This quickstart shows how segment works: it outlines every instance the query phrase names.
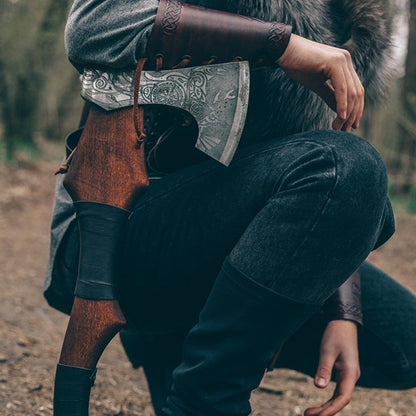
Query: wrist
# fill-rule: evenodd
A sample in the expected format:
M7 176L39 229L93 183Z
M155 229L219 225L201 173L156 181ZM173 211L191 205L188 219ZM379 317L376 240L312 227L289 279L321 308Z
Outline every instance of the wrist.
M341 328L351 330L356 329L354 330L358 330L358 326L359 324L355 321L344 319L336 319L329 321L327 324L327 328Z
M334 320L329 322L328 321L325 331L325 335L323 339L333 345L337 348L344 349L347 345L351 346L357 344L358 334L358 326L356 322L347 320Z
M276 65L278 65L284 68L288 66L288 62L291 57L292 57L297 44L298 44L300 36L291 33L290 37L288 40L287 46L282 54L276 61Z

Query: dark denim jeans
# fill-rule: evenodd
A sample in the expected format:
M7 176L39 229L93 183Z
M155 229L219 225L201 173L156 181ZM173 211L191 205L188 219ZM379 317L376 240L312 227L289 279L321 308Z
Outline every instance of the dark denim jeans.
M124 334L123 338L131 360L145 367L156 408L160 407L166 396L173 368L179 363L182 343L185 335L196 322L224 260L228 255L234 268L271 291L300 303L320 305L361 265L371 250L385 242L394 231L394 221L387 193L387 181L384 163L373 147L365 141L351 134L332 131L316 131L259 143L241 148L228 169L210 160L151 181L151 186L139 201L128 220L122 264L127 265L120 275L119 290L122 304L130 322L134 322L140 331L130 337ZM362 384L375 387L402 388L414 386L415 331L410 323L416 309L415 297L380 272L369 273L369 266L364 266L363 293L365 328L359 336L363 370ZM316 369L320 339L326 320L315 316L290 339L277 364L312 374ZM404 305L399 311L395 305ZM407 338L402 334L412 332Z
M358 334L358 339L361 373L357 385L370 388L397 389L416 388L416 297L410 292L380 270L367 262L361 266L361 278L364 325ZM156 413L160 413L170 389L172 381L172 373L181 361L182 348L186 334L185 331L161 334L138 333L130 331L122 333L123 343L130 358L135 366L142 365L145 371ZM325 317L319 314L313 317L284 344L275 368L287 368L296 370L314 377L318 365L320 343L327 321Z
M120 280L120 293L129 319L148 335L142 337L142 344L153 337L170 337L156 333L171 332L174 339L180 339L195 323L224 260L228 256L235 269L274 293L300 303L320 305L361 265L371 250L385 242L394 231L394 221L387 193L387 181L384 163L374 148L365 141L350 134L332 131L316 131L256 144L240 149L230 167L225 168L213 161L204 162L153 181L151 187L136 206L129 220L123 263L127 266ZM143 362L155 401L164 400L169 377L178 360L162 364L149 365L155 358L156 351L163 347L151 342L153 358ZM307 328L313 328L313 338L318 344L325 324L312 319ZM284 351L277 365L296 368L295 363ZM312 375L317 366L311 354L304 354ZM393 386L391 375L380 384ZM368 385L375 385L375 377L368 377ZM395 372L398 354L393 359ZM307 372L307 366L303 365L299 370ZM377 345L369 341L363 345Z
M121 279L123 303L134 306L129 310L130 317L142 327L150 329L188 327L194 323L227 254L236 269L279 294L300 302L320 304L324 302L362 263L373 248L387 240L395 230L391 207L387 195L387 180L385 166L380 156L370 144L354 135L333 131L315 131L275 140L270 140L245 147L239 151L230 166L226 168L214 161L207 161L155 180L136 206L129 220L124 261L128 267Z

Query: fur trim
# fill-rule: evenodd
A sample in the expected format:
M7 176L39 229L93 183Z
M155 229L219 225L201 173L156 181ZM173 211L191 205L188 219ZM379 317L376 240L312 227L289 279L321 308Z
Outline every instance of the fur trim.
M347 48L350 52L357 72L366 91L366 102L373 103L381 99L386 92L394 74L394 67L391 57L392 50L391 39L391 23L393 18L390 3L385 0L284 0L185 0L190 3L259 18L270 21L278 21L292 24L294 33L312 40L330 45ZM250 104L245 136L282 136L309 130L330 128L334 114L320 98L308 89L291 80L280 68L271 70L253 71Z

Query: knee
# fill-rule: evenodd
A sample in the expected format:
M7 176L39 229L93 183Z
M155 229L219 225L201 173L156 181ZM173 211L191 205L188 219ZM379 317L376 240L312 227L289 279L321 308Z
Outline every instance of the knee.
M388 374L388 380L385 385L379 387L395 390L402 390L416 388L416 362L408 360L405 356L402 360L389 368L388 362L385 370Z
M336 198L345 198L347 203L363 197L369 204L373 198L377 203L380 199L384 205L387 192L387 172L385 164L381 156L375 148L365 140L350 133L332 130L327 131L314 131L300 134L293 137L299 136L300 140L293 140L292 147L286 149L289 168L286 173L290 172L285 178L281 188L296 186L314 182L328 188L334 188L337 192ZM297 155L293 162L293 154ZM281 157L278 162L282 163ZM285 160L283 155L283 165ZM282 153L281 149L277 150Z
M279 156L277 163L288 166L284 175L280 175L275 190L307 190L316 195L325 195L331 203L331 212L347 221L351 220L355 224L359 222L367 225L369 218L379 224L387 205L387 172L385 164L381 156L373 146L365 140L349 133L331 130L302 133L291 138L291 145L284 149L277 149Z
M374 147L365 140L346 132L333 131L317 132L313 133L316 140L332 152L334 168L332 189L329 195L330 209L327 210L331 216L335 228L341 232L348 241L366 241L372 248L376 245L378 237L382 229L387 229L383 223L386 219L389 207L387 195L387 172L385 164L381 156Z
M399 390L410 389L416 388L416 363L412 363L414 364L409 368L410 367L404 368L400 368L396 374L395 387L392 387Z
M333 198L339 198L340 204L344 209L346 215L350 214L357 219L361 218L366 222L369 217L380 220L386 208L387 192L387 172L385 164L381 156L375 148L365 140L351 134L343 132L332 132L329 138L336 162L336 184L334 188Z
M390 355L380 362L371 364L365 363L361 365L361 376L357 383L358 386L369 388L378 388L392 390L403 390L416 388L416 363L408 361L406 357L396 357L393 351Z
M381 156L375 148L365 140L358 137L352 134L343 132L332 132L332 147L335 155L337 168L337 178L341 187L363 196L368 200L368 198L376 198L380 199L384 202L387 192L387 172L385 164Z

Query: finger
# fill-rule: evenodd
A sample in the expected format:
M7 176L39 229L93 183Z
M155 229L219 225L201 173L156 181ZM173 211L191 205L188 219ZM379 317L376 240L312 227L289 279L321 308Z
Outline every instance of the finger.
M331 379L332 372L336 358L337 358L337 354L329 350L321 349L320 354L320 359L314 381L315 386L319 388L326 388L328 385Z
M327 406L317 413L316 412L316 416L333 416L335 415L349 404L351 400L351 397L340 395L335 399L328 403Z
M361 119L363 114L364 108L364 92L363 94L363 98L360 100L359 107L357 114L357 118L356 119L352 126L354 129L358 129L359 128Z
M363 113L364 105L364 92L365 92L360 79L359 79L358 75L355 70L352 59L350 54L347 54L348 67L353 80L354 85L356 105L355 118L350 126L357 129Z
M358 101L359 101L357 114L356 119L351 127L355 128L359 128L360 121L362 117L364 109L365 101L365 91L359 79L357 74L356 74L358 85L359 94Z
M341 128L344 131L350 132L353 126L358 125L362 115L363 106L364 90L357 74L354 68L352 59L350 53L344 49L343 53L345 61L345 65L342 68L344 71L345 78L347 83L347 97L348 102L346 119Z
M348 109L347 114L348 112L347 118L344 123L341 129L342 131L351 132L352 125L356 120L358 109L359 103L357 99L357 95L355 85L353 81L352 77L348 76L350 81L348 87Z
M333 416L341 410L350 403L354 389L356 381L355 372L351 370L342 374L342 378L337 387L335 397L329 402L327 407L316 415L323 416Z
M333 122L332 124L332 128L335 130L341 130L345 122L345 120L340 118L341 117L337 117Z
M328 72L327 76L330 80L334 89L337 105L337 114L339 119L346 120L347 116L348 101L347 96L347 84L343 68L345 64L345 59L341 53L334 64L333 62L331 69Z
M326 81L325 81L320 84L314 88L314 92L318 94L325 102L334 112L337 112L337 104L335 95L333 87Z
M353 74L351 73L351 69L348 64L344 69L345 78L347 83L347 116L342 128L343 131L351 132L352 124L356 121L356 115L358 111L358 98L357 100L358 93L356 83Z
M305 416L315 416L330 406L337 393L337 391L335 390L331 398L326 402L320 406L312 408L309 408L305 410Z
M335 398L330 399L329 401L318 407L314 408L310 408L305 411L304 416L332 416L336 414L349 404L351 400L351 396L345 395L340 395Z
M352 126L356 119L356 114L358 110L358 103L357 106L357 110L352 112L348 119L345 121L341 129L343 131L347 132L351 132L352 130Z
M318 407L312 408L305 409L304 416L316 416L318 415L327 408L331 405L332 399Z

